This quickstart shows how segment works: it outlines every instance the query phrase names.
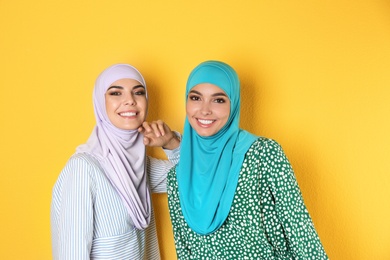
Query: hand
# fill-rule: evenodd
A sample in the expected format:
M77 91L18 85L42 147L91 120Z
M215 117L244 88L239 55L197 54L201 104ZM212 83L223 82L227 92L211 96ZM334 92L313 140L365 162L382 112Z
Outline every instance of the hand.
M150 122L143 122L142 126L138 130L139 132L144 134L144 144L148 146L155 147L162 147L171 150L176 148L181 144L178 138L171 130L161 119L157 121Z

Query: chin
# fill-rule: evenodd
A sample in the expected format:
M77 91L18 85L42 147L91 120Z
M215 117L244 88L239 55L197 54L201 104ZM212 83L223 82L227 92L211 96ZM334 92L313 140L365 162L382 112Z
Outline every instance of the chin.
M202 136L203 137L208 137L213 135L216 133L209 131L196 131L198 135Z
M118 127L120 126L115 126L118 128L122 130L130 131L131 130L136 130L138 129L140 125L134 126L136 125L130 125L132 126L126 125L125 126L121 125L123 126Z

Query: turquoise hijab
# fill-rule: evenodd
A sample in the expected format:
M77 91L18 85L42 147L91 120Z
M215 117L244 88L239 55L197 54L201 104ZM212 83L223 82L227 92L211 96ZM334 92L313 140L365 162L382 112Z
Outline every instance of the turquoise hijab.
M227 95L230 100L230 113L228 121L221 130L212 136L202 137L193 129L186 118L180 152L181 156L177 169L177 176L181 208L185 219L190 228L199 234L206 235L216 231L225 221L229 213L237 185L239 175L246 152L257 137L239 128L240 104L240 84L238 76L232 67L225 63L217 61L207 61L198 65L191 73L188 79L186 89L186 101L189 91L195 86L202 83L211 83L222 89Z

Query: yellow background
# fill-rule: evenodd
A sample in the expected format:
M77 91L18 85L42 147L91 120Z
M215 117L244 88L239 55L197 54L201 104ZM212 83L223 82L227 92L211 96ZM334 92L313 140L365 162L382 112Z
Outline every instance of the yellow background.
M145 75L150 95L150 108L149 119L163 119L175 130L181 131L184 119L184 88L187 76L194 66L207 59L218 59L229 63L238 71L242 84L242 127L256 134L275 139L282 145L294 168L307 206L330 259L350 260L390 260L390 121L390 2L383 0L276 1L256 0L251 1L215 0L180 1L82 0L52 1L0 0L0 174L0 207L0 259L51 259L49 215L52 187L59 173L76 146L86 141L94 125L91 96L95 78L105 67L121 61L135 65ZM174 250L165 194L154 196L158 220L161 248L164 259L175 259ZM160 151L149 151L154 155L161 156Z

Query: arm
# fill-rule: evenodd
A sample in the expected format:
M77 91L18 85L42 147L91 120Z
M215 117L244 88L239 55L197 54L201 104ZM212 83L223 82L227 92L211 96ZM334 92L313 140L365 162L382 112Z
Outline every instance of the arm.
M53 259L90 259L90 253L92 244L93 232L93 183L89 174L91 167L86 162L79 158L71 158L61 173L59 178L53 190L53 197L52 202L51 217L53 248Z
M151 191L154 193L162 193L166 192L166 185L167 175L170 169L174 167L175 165L173 162L166 160L157 159L152 157L147 156L147 166L148 172Z
M151 190L155 193L159 193L166 192L166 182L167 174L171 168L172 168L179 162L180 158L180 146L172 150L163 149L165 153L168 158L168 160L157 159L152 157L147 157L147 164L149 176ZM176 132L173 133L178 136L178 139L182 139L181 138L180 134Z
M269 149L269 156L266 161L272 165L269 168L269 185L276 208L276 214L286 239L287 247L290 255L297 259L328 259L314 226L308 211L305 205L296 179L292 168L287 158L279 144L274 141L269 141L266 148Z
M150 123L146 122L143 123L142 127L139 128L139 132L144 133L144 144L150 146L158 147L162 147L165 153L169 160L163 160L150 157L147 158L147 166L149 177L151 191L155 193L159 193L166 192L166 180L168 171L178 163L180 158L180 143L181 137L179 133L171 131L169 127L162 121L158 120Z

